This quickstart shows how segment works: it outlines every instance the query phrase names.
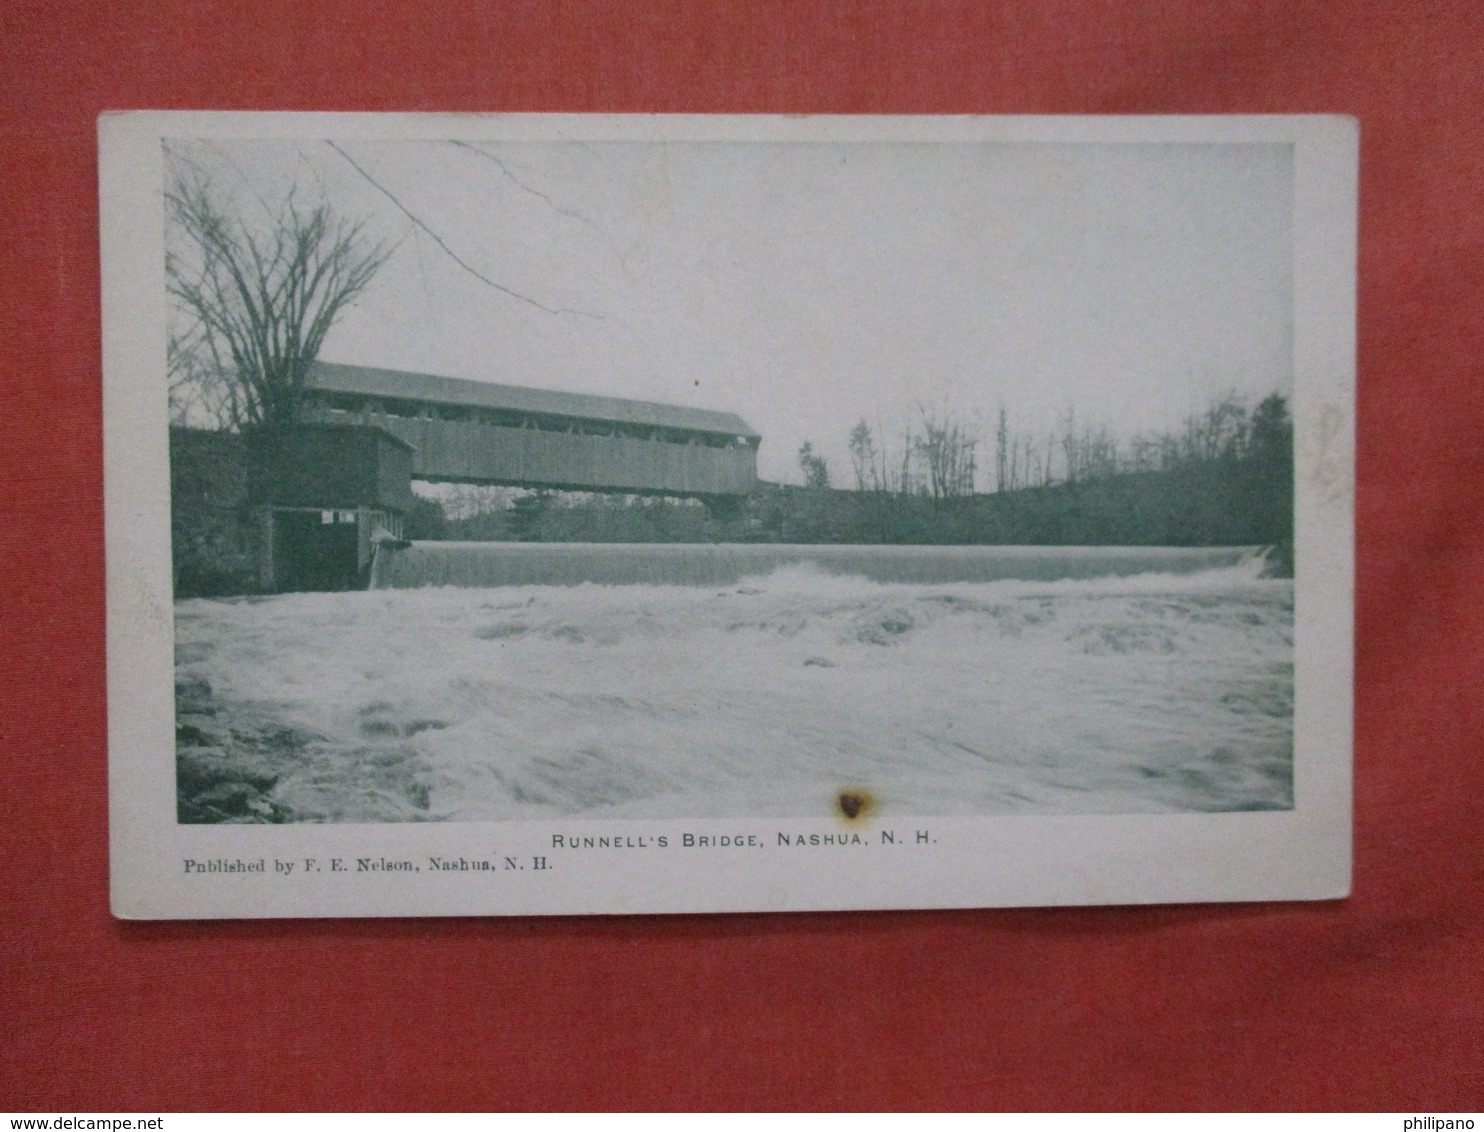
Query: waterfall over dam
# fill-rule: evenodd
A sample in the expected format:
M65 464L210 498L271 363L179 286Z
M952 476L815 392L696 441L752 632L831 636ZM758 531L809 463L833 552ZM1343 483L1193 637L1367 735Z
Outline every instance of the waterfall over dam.
M789 566L808 565L829 575L863 577L876 582L936 584L1010 579L1044 581L1158 573L1183 574L1236 565L1263 554L1263 548L838 545L735 543L704 544L459 542L421 541L402 547L386 544L377 549L369 586L375 590L449 586L467 588L530 585L724 585Z

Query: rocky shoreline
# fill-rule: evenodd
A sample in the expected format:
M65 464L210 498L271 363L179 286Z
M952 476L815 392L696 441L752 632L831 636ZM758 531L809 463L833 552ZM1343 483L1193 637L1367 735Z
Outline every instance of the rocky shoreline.
M280 725L264 729L244 727L235 719L230 727L218 715L210 683L200 676L176 679L175 691L176 713L176 755L178 822L189 824L214 823L279 823L303 819L271 796L284 771L283 756L303 749L314 737Z
M396 735L389 744L374 743L351 751L320 736L283 724L268 713L218 701L206 677L180 673L175 683L176 731L177 821L183 824L272 824L304 822L437 820L429 809L429 777L421 758Z

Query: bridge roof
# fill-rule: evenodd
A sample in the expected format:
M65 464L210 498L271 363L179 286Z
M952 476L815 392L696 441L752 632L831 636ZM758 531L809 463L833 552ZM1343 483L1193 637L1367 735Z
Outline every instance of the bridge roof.
M724 434L752 439L760 437L738 414L594 395L568 393L377 368L315 362L307 378L307 387L321 391L593 420Z

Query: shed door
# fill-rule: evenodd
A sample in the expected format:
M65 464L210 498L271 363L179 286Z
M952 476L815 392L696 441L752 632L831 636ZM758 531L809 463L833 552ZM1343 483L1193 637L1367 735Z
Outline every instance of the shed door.
M358 545L356 511L279 511L275 517L274 557L275 577L279 591L339 591L359 588Z

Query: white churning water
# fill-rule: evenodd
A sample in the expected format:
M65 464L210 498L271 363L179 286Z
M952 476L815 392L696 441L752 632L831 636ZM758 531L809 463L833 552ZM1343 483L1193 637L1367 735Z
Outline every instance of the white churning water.
M399 589L449 586L473 588L525 585L724 585L791 566L808 565L827 575L864 578L875 582L934 584L1012 580L1042 581L1129 576L1148 573L1183 574L1238 565L1263 553L1260 548L812 545L764 544L631 544L482 542L417 542L404 549L379 548L371 576L371 589Z
M264 799L294 821L567 820L641 818L829 816L841 790L869 788L883 820L906 815L1071 814L1280 809L1292 806L1293 581L1264 577L1257 555L1228 566L1195 567L1241 551L933 551L852 549L853 564L949 562L996 570L1058 570L1061 577L919 583L885 582L792 564L730 584L447 586L177 603L177 682L213 710L186 719L187 759L247 758L275 782ZM601 555L564 559L572 546L516 547L510 562L557 567L549 576L571 580ZM695 548L602 547L631 569L707 559ZM1069 578L1072 568L1105 576Z

